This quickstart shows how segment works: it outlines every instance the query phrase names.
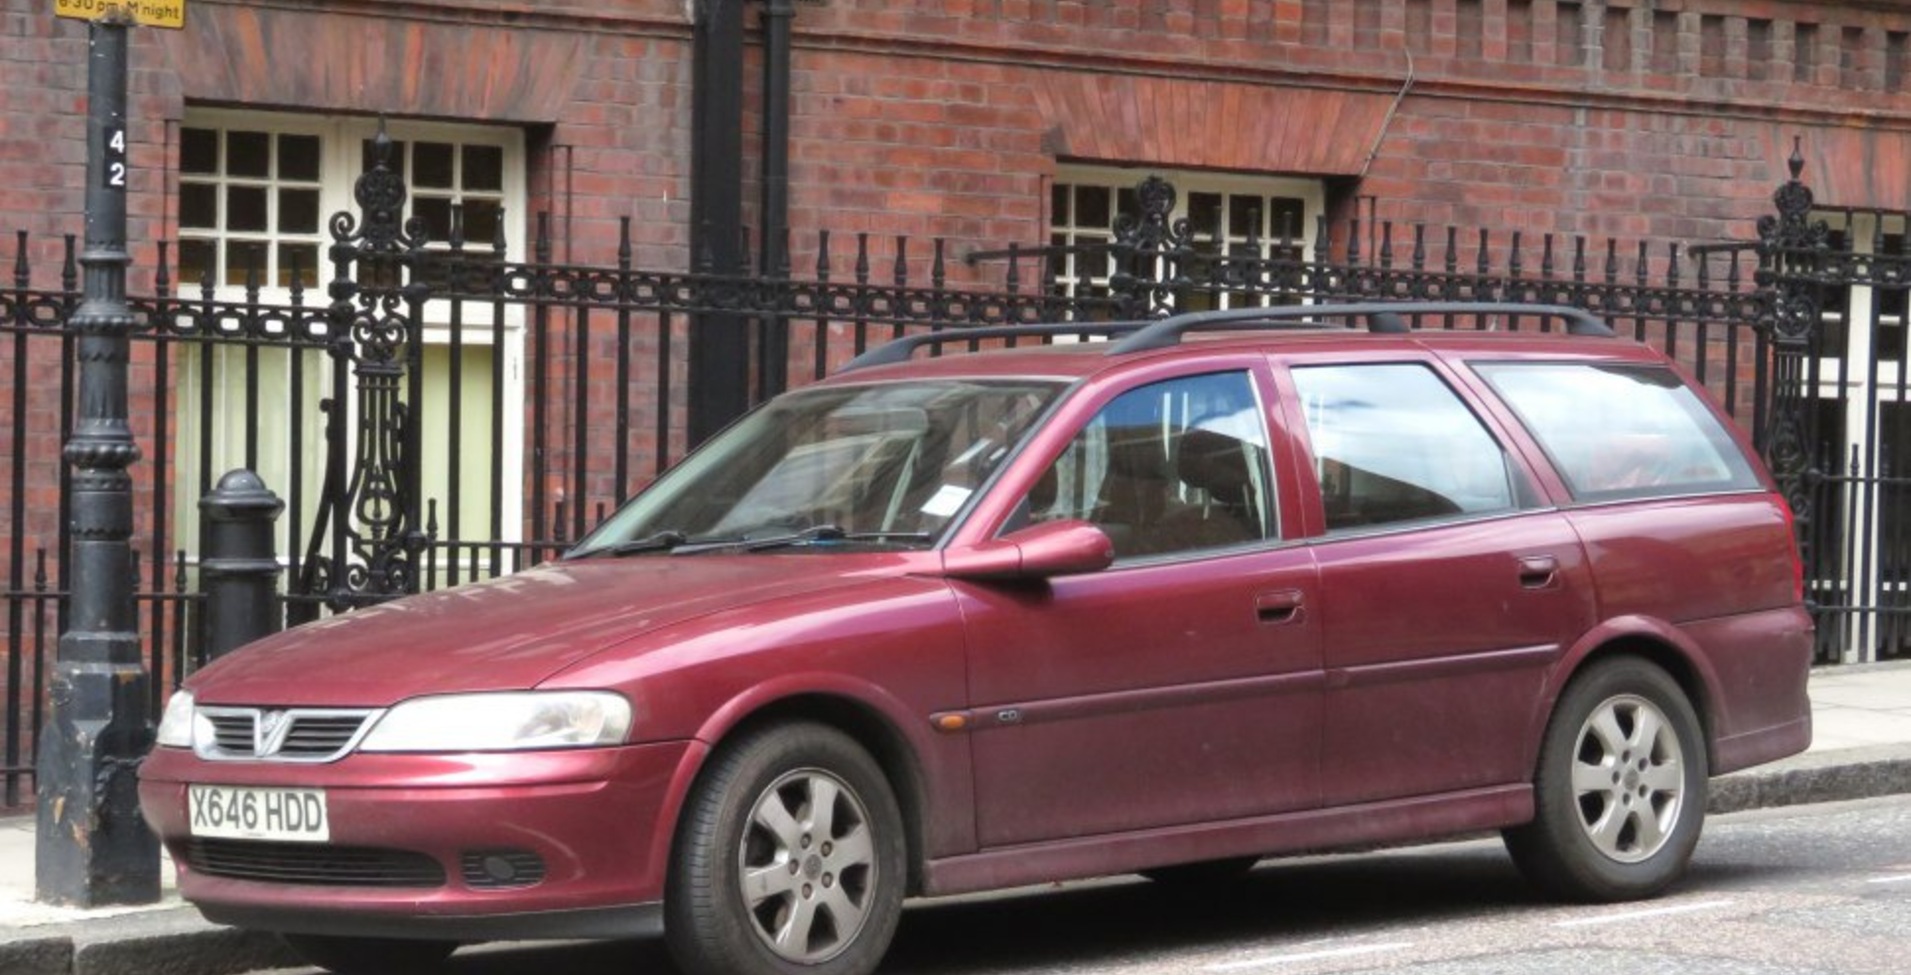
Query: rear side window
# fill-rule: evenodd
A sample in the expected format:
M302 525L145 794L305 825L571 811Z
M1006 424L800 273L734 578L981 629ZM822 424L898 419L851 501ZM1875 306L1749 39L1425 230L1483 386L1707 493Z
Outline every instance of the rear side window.
M1428 368L1414 363L1293 368L1292 375L1302 402L1329 531L1433 518L1446 518L1503 511L1516 507L1509 466L1501 446L1452 390Z
M1476 364L1473 368L1489 382L1544 448L1577 500L1596 501L1757 489L1758 478L1732 438L1691 388L1669 369L1654 366L1579 364L1501 364Z

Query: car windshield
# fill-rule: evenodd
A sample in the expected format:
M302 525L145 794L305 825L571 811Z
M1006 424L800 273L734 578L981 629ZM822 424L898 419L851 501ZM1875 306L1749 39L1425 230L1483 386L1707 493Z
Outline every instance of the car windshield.
M1061 382L1036 380L936 380L880 385L822 387L785 394L744 418L662 477L581 542L571 556L798 547L813 551L849 546L932 546L1065 386Z

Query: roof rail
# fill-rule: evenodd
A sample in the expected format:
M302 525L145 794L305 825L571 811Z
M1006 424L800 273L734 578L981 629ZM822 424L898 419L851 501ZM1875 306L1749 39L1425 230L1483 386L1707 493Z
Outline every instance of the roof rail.
M1409 332L1408 317L1495 314L1513 317L1563 320L1570 336L1614 337L1615 332L1604 322L1586 310L1568 306L1480 302L1373 302L1355 304L1286 306L1270 308L1247 308L1187 313L1158 320L1111 345L1110 356L1176 346L1187 332L1214 330L1297 329L1332 327L1332 319L1364 320L1368 332L1398 334Z
M841 373L872 366L904 362L918 348L957 342L1004 338L1128 335L1155 324L1160 320L1138 321L1055 323L952 328L903 336L864 352L837 370Z

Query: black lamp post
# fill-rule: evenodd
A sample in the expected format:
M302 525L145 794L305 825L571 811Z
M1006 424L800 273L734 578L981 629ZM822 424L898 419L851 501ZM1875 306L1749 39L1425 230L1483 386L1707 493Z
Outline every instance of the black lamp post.
M133 590L131 478L126 470L140 457L128 423L129 334L135 320L125 298L126 241L128 21L118 12L90 24L87 181L82 303L67 325L74 335L79 368L77 421L63 454L72 471L69 626L59 637L45 723L38 738L36 888L40 901L83 907L153 902L159 898L159 846L138 812L136 769L155 737L148 705L150 677L142 664Z

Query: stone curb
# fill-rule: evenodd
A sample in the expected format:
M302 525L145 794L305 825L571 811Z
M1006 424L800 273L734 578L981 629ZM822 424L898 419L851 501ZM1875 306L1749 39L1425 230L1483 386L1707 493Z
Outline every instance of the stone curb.
M71 975L229 975L263 969L305 966L276 935L221 927L209 927L199 930L119 940L108 939L76 942Z
M1710 785L1708 812L1713 815L1793 805L1854 800L1911 792L1911 746L1893 745L1853 751L1830 760L1807 756L1714 779Z
M210 925L189 907L148 915L127 915L49 926L46 931L13 938L0 937L0 971L10 975L230 975L259 969L301 967L305 964L275 935Z

